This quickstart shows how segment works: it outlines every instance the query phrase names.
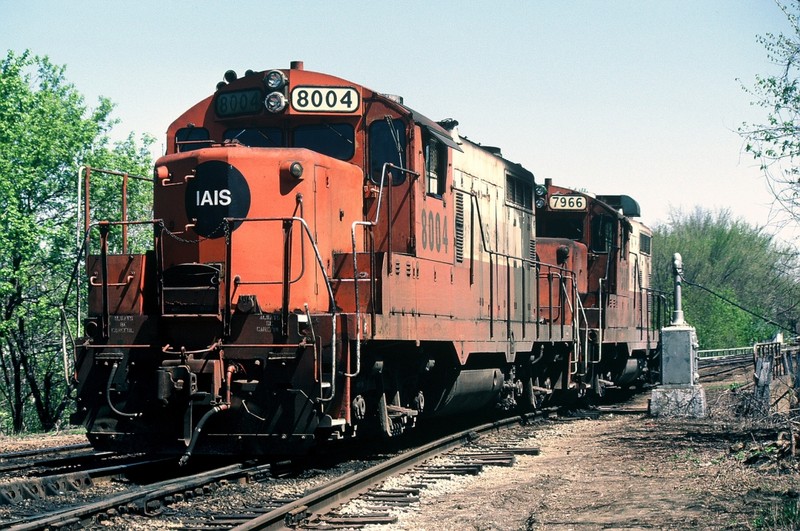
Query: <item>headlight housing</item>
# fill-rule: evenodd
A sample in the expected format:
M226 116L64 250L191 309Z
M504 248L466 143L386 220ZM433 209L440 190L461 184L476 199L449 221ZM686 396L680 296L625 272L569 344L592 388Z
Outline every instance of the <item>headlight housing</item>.
M272 113L277 113L281 112L286 108L287 104L287 100L285 96L281 93L276 91L268 94L264 101L265 106L268 111Z
M271 70L265 75L264 79L264 83L269 90L276 91L282 89L286 85L287 81L287 77L282 71L278 70Z

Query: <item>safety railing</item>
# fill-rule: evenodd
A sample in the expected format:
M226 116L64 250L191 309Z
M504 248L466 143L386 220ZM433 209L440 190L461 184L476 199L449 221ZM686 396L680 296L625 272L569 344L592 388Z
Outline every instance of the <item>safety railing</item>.
M717 360L732 357L737 357L745 355L752 355L754 351L754 346L748 346L746 347L739 347L719 349L706 349L697 351L697 357L702 360Z
M242 282L241 278L233 276L232 228L235 224L254 223L281 223L284 234L282 277L280 281L282 288L282 302L281 307L284 336L288 335L288 318L290 302L290 286L292 282L291 276L292 236L293 227L297 224L301 229L306 240L311 247L319 270L322 276L328 298L328 312L332 318L331 359L330 382L324 382L321 377L320 401L327 401L332 399L335 394L336 364L337 353L336 348L337 309L331 280L328 275L319 248L305 219L296 216L286 217L274 217L246 218L223 218L226 225L226 257L225 307L224 318L226 335L230 333L233 287ZM313 345L315 362L315 367L320 356L315 341ZM306 305L306 316L311 326L311 320ZM269 281L259 280L248 283L266 283ZM328 389L328 396L324 396L323 389ZM319 374L325 374L321 369Z
M352 253L356 327L357 331L356 342L356 366L353 373L345 373L346 377L356 377L360 371L361 350L363 323L363 313L360 308L358 257L356 233L357 227L363 227L368 239L368 250L370 261L370 287L373 303L370 310L371 318L370 334L374 334L376 317L374 298L376 291L375 281L377 276L374 243L374 228L379 224L385 186L386 182L392 182L392 177L389 171L394 170L419 178L419 173L385 162L382 169L375 216L373 220L354 221L351 226L351 237ZM387 218L388 223L387 232L387 251L386 262L391 268L392 236L392 194L388 193L387 208L391 214Z
M133 226L151 225L155 227L163 225L161 220L127 221L104 221L88 223L84 232L78 239L80 243L73 268L73 272L67 287L61 309L62 331L62 349L65 377L70 380L70 359L67 352L68 340L72 348L71 366L74 367L76 362L77 332L73 334L66 310L72 289L75 285L75 314L76 318L75 329L80 331L83 302L83 297L80 279L81 264L88 260L92 232L96 230L100 233L99 255L100 272L93 272L87 285L101 290L100 330L102 338L109 338L110 315L109 288L115 287L124 288L134 280L135 275L130 271L122 282L110 282L108 277L109 237L113 228L120 228L127 239L128 227ZM106 343L95 345L84 343L83 347L104 349L125 348L150 348L150 344L110 344Z
M490 337L494 337L494 324L497 318L494 313L494 297L497 287L494 273L495 263L502 259L506 260L507 265L517 261L538 272L532 276L538 286L542 267L546 268L543 278L547 279L548 285L549 300L553 301L551 279L567 279L567 284L571 286L574 296L571 305L573 309L577 307L577 285L573 274L567 269L557 266L540 262L531 258L499 252L492 249L483 230L484 225L478 198L474 191L454 186L453 190L463 193L470 198L470 204L477 217L480 236L481 249L489 255L489 309ZM572 337L575 337L576 321L574 312L570 323L561 322L557 326L552 319L543 319L548 322L542 323L542 307L539 300L539 289L531 289L530 292L522 292L522 299L526 300L535 294L536 304L536 315L522 319L523 336L526 332L525 323L533 321L537 329L544 324L551 336L555 329L554 327L559 326L563 337L567 327L572 329ZM470 280L474 275L474 263L470 259ZM547 317L553 317L552 308L548 306ZM548 278L548 270L554 275ZM506 320L510 327L510 319Z
M719 349L710 349L698 350L697 355L699 364L716 364L736 360L752 360L755 364L762 360L768 360L774 377L779 377L792 372L791 362L785 354L782 343L774 341L757 343L751 346Z

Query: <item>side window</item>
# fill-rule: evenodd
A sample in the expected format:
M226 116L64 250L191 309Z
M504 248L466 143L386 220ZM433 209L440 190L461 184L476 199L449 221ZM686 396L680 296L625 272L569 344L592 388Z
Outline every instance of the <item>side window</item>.
M651 255L651 236L642 233L640 236L640 252L645 255Z
M446 187L447 157L447 149L445 145L431 136L425 139L425 150L426 190L427 194L440 197L445 193Z
M510 174L506 174L506 203L514 206L528 210L532 210L533 204L533 184Z
M402 120L396 119L390 122L385 119L380 119L371 123L369 127L369 166L370 170L369 177L373 183L379 184L384 163L390 163L396 166L404 167L406 158L406 145L405 128ZM405 173L394 171L392 185L399 185L405 180Z
M333 124L323 123L295 127L293 134L293 147L305 148L341 160L348 160L352 158L355 152L354 127L346 123Z
M600 215L592 217L592 251L600 253L609 253L614 243L614 220L607 216Z
M179 153L208 147L212 144L209 131L201 127L188 127L179 129L176 133L175 139L176 143L176 149Z

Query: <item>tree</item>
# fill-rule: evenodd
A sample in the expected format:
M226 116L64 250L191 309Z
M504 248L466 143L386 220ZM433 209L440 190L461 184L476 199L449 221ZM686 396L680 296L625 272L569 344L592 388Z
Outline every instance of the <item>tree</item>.
M720 348L742 346L769 339L781 328L796 320L800 307L800 264L795 253L769 235L760 227L754 227L739 219L734 219L728 210L713 212L698 208L690 214L671 212L669 222L654 228L654 253L653 282L655 289L672 291L672 257L675 252L681 253L684 265L683 309L686 321L696 328L702 348ZM765 317L775 325L752 315L752 313Z
M47 57L34 56L27 51L19 55L9 51L0 65L0 394L4 399L12 430L17 433L27 427L53 429L70 403L68 384L63 376L60 331L62 303L77 255L75 231L77 221L76 180L80 164L113 163L121 170L148 174L151 163L147 148L154 140L144 137L139 147L133 137L112 145L107 135L116 123L110 116L114 106L107 98L100 98L95 109L87 109L82 95L65 78L65 67L52 64ZM140 204L143 198L137 193L133 203Z
M800 222L800 170L796 165L800 150L800 87L797 82L800 71L800 0L775 1L785 15L790 27L790 34L769 34L757 38L765 48L769 59L779 67L778 72L772 75L756 75L753 88L744 87L745 91L754 96L753 104L767 110L766 122L762 124L744 123L738 130L746 142L745 150L759 160L767 181L779 207L795 222Z

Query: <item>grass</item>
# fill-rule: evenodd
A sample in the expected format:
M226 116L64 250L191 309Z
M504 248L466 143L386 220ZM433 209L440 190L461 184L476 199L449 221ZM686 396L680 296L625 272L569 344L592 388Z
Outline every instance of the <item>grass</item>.
M761 509L753 522L754 529L786 530L794 530L800 528L800 505L796 496L785 498L779 503L774 504L770 507Z

